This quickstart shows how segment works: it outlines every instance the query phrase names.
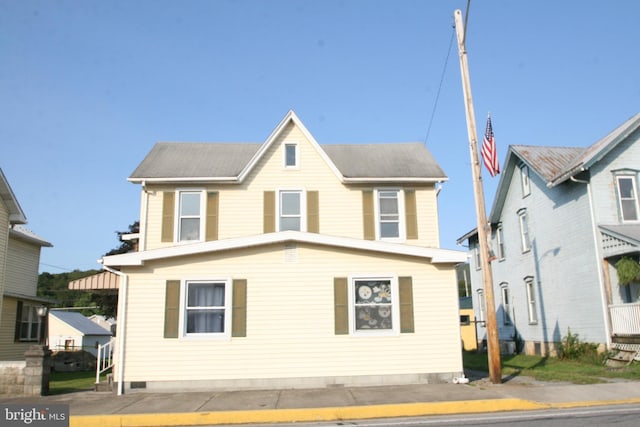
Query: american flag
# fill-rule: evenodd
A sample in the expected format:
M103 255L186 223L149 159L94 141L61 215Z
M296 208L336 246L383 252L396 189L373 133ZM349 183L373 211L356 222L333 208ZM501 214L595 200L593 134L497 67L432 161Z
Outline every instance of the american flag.
M484 164L487 169L492 177L494 177L500 173L500 169L497 155L497 151L493 133L491 119L490 114L487 119L487 124L482 146L482 156Z

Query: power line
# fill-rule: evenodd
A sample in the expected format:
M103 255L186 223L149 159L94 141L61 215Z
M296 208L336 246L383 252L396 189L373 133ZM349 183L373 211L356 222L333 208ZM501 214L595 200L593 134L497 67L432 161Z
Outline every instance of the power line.
M440 95L441 90L445 76L448 63L455 35L455 25L453 28L446 55L439 84L431 114L426 135L424 141L425 145L427 144L430 132L435 115Z

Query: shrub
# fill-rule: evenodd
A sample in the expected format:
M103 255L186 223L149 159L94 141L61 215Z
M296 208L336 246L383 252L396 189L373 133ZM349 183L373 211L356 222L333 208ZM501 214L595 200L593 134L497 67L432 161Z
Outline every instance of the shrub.
M575 360L594 361L599 359L598 352L598 345L593 343L589 343L581 341L578 334L572 334L569 328L566 336L562 338L558 348L558 355L559 359L568 360Z

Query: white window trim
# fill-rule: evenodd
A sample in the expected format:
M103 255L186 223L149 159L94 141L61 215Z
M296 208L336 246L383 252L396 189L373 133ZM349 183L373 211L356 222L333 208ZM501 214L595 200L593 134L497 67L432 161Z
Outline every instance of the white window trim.
M482 289L477 289L476 292L478 296L478 320L476 321L484 323L486 320L486 303L485 299L484 290ZM484 324L480 325L484 327Z
M636 180L636 176L631 174L621 174L616 176L616 186L617 200L620 214L620 218L621 222L626 223L637 223L640 219L640 204L638 199L639 195ZM620 179L627 179L631 180L632 185L632 189L634 196L636 215L637 220L626 220L624 217L622 202L623 201L622 196L620 189ZM624 200L630 200L629 198Z
M522 253L528 253L531 249L530 221L526 209L522 209L518 211L520 231L521 243L521 247ZM523 218L525 219L523 222Z
M19 319L20 325L19 327L20 329L18 341L23 342L38 342L40 338L42 325L42 319L37 313L37 307L23 302L22 307L21 318ZM24 316L25 310L28 310L29 315L28 324L29 324L28 337L22 337L22 316ZM30 338L32 332L34 327L36 328L36 338Z
M193 278L181 280L180 299L179 331L181 331L180 338L184 340L194 340L231 339L232 317L232 279L228 278ZM225 283L225 303L224 308L225 312L224 329L224 333L187 333L186 311L187 299L188 295L187 290L188 283Z
M501 261L505 259L505 254L504 233L502 224L498 224L496 231L497 255L499 260Z
M521 186L522 192L522 198L526 197L531 194L531 185L530 180L529 169L527 165L523 164L520 167Z
M174 243L179 244L187 244L195 242L203 242L206 228L205 220L206 222L206 190L202 188L180 188L176 189L175 206L174 210L175 214L174 229ZM180 221L182 217L180 211L181 193L200 193L200 212L199 217L200 221L199 226L199 238L196 240L180 240Z
M512 326L513 324L512 314L511 311L510 290L507 283L503 283L501 286L501 298L503 310L503 325L508 326Z
M348 293L349 325L350 335L355 337L400 336L400 310L399 293L398 276L391 274L363 274L359 275L349 276L348 281ZM391 285L392 329L384 330L356 330L355 313L355 280L389 280Z
M534 281L532 277L525 278L526 293L527 297L528 317L528 323L533 325L538 323L537 305L537 301L535 295Z
M404 191L399 188L379 188L374 190L374 202L375 226L376 240L379 240L391 242L406 242L406 232L405 209ZM381 223L380 217L379 192L394 191L398 193L398 208L399 236L394 238L384 237L386 238L381 237L380 223Z
M276 190L276 231L281 231L280 227L281 211L281 192L300 192L300 231L305 232L307 231L307 205L306 190L299 188L281 188Z
M289 141L282 144L283 156L283 167L288 170L295 170L300 168L299 142L295 141ZM295 165L287 165L287 146L293 146L295 151Z

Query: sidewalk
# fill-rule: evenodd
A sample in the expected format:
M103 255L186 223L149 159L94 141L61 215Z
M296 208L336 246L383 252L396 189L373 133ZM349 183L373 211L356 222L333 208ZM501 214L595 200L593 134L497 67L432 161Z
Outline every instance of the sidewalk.
M429 384L398 386L360 387L335 387L320 389L303 389L158 393L132 392L119 396L109 392L82 392L34 398L0 398L1 404L67 404L70 408L70 426L174 426L339 420L487 412L557 408L614 404L640 403L640 382L622 381L591 385L540 382L524 377L517 377L500 384L491 384L487 378L473 378L469 384Z

